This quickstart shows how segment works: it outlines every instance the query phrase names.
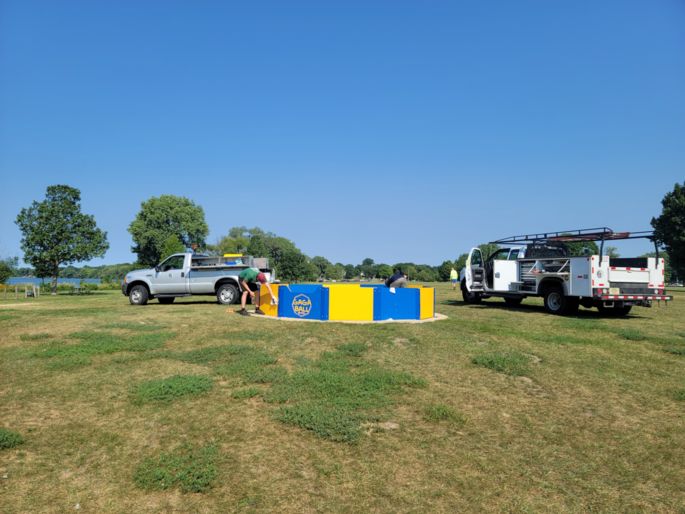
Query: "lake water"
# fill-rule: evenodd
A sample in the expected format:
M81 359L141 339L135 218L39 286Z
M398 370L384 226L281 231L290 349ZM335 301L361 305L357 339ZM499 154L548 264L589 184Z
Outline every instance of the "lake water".
M18 285L29 284L45 286L46 285L50 285L51 281L50 279L44 279L33 277L11 277L5 282L9 285ZM68 278L58 278L58 284L78 284L82 283L98 284L102 283L100 279L90 279Z

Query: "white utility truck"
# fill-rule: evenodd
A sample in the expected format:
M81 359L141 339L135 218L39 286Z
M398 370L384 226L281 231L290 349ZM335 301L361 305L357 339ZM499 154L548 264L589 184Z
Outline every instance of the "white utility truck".
M501 247L486 259L479 248L472 249L460 274L462 295L466 303L479 303L481 299L495 296L503 298L508 305L516 306L529 296L539 296L544 298L544 308L552 314L574 314L580 305L587 308L597 307L603 313L614 316L626 316L634 305L648 307L655 301L668 301L673 298L664 294L664 259L659 257L658 247L655 243L655 257L615 258L603 254L604 242L614 240L644 238L654 241L652 232L615 232L608 227L516 236L491 242ZM600 242L598 255L571 256L566 243L591 242Z
M222 256L211 256L188 252L171 255L154 268L137 270L128 273L122 283L122 293L128 297L132 305L145 305L149 299L156 298L160 303L169 304L177 297L196 295L215 295L219 303L224 304L237 303L240 290L238 274L248 267L257 268L266 275L267 281L272 282L274 277L267 258L257 258L235 254L229 254Z

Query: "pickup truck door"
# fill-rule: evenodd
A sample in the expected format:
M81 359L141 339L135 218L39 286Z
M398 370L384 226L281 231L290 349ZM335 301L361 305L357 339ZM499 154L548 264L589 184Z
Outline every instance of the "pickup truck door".
M484 273L482 253L479 248L472 248L466 261L465 268L465 284L468 292L477 291L483 291L483 279Z
M184 255L173 255L161 263L157 266L155 275L152 282L153 288L153 294L187 294L187 281Z

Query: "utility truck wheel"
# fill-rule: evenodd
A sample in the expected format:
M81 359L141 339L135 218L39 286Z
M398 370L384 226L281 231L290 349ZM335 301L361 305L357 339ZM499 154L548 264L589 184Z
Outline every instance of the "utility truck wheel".
M129 295L129 300L132 305L146 305L148 301L149 296L148 291L146 287L142 285L136 285L130 290Z
M548 313L560 315L568 314L574 311L574 305L576 311L578 307L578 303L573 301L574 299L569 298L564 295L563 288L560 286L553 285L546 288L544 294L544 305L545 309Z
M464 302L468 304L479 304L481 301L481 294L477 292L470 292L467 290L465 280L461 281L461 290Z
M504 298L505 304L508 306L515 307L520 305L523 299L521 298Z
M217 299L220 304L227 305L235 303L238 299L239 295L238 289L232 284L222 284L217 291Z
M158 300L160 304L171 304L174 302L175 298L173 297L159 297Z

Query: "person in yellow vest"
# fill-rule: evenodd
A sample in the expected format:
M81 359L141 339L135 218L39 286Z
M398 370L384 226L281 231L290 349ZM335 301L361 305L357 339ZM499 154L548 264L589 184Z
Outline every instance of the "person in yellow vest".
M453 266L450 273L450 278L452 285L453 290L457 290L456 289L459 279L459 275Z

